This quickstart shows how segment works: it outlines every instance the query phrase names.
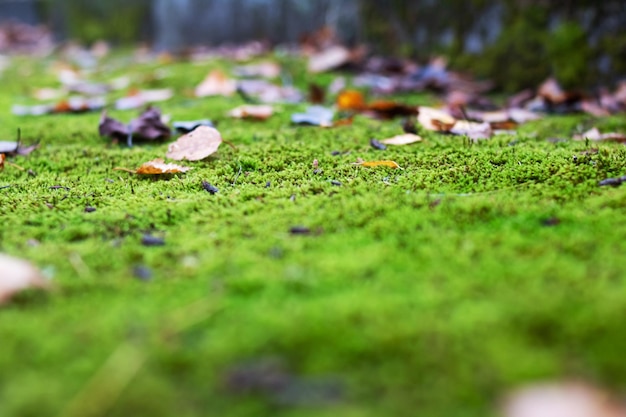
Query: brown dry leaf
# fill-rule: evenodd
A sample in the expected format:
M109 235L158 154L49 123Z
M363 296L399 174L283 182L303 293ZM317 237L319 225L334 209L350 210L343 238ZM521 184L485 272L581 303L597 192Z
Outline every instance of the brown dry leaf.
M212 70L207 76L201 83L201 84L196 87L195 92L196 97L203 97L220 95L223 96L231 96L236 92L237 84L235 80L228 78L226 74L219 70Z
M405 134L399 135L394 137L382 140L380 142L386 145L390 145L399 146L406 145L422 141L422 139L420 136L413 134Z
M342 66L348 63L351 59L352 53L346 48L339 45L335 45L314 54L309 58L308 67L308 71L311 73L319 73L328 71Z
M385 160L381 161L369 161L357 162L356 164L361 166L368 167L387 167L395 169L399 169L401 167L395 161Z
M416 115L418 112L418 108L415 106L411 106L391 101L375 101L367 106L367 111L371 113L376 117L382 119L392 119L398 116L407 116Z
M4 169L5 155L6 154L0 154L0 170L3 170Z
M265 120L272 116L273 112L273 107L269 105L243 105L234 109L229 112L229 116L236 118L244 119L248 119Z
M581 135L576 135L572 138L575 140L580 140L603 141L607 141L626 142L626 135L619 133L601 133L598 128L594 127Z
M193 168L187 167L171 163L165 163L162 158L158 158L151 161L145 163L140 166L135 172L136 174L147 175L175 174L180 173L184 173Z
M20 292L30 288L38 288L45 289L49 287L48 283L37 269L29 263L23 260L8 256L0 253L0 305L9 301L11 297Z
M582 383L567 382L563 383L557 383L534 385L515 391L506 399L502 413L504 417L626 417L626 410L623 405L614 400L609 394L597 388Z
M217 129L206 126L200 126L191 132L181 137L176 141L170 144L166 156L171 159L177 160L181 160L185 159L191 161L201 160L211 155L217 151L222 141L221 135Z
M448 132L456 124L457 120L444 111L429 107L419 107L419 113L417 119L420 124L427 130Z
M360 111L366 108L366 104L362 93L358 91L352 90L346 90L339 94L336 101L338 106L339 110L351 110Z
M580 106L582 111L593 116L598 117L607 117L611 115L610 111L603 108L599 103L594 100L589 99L585 99L580 102Z

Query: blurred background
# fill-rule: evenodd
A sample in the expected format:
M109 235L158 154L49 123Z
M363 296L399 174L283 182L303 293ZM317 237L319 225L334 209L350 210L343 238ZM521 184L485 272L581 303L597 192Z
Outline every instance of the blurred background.
M383 55L412 57L422 62L439 55L447 56L451 66L493 80L503 91L511 91L534 85L552 74L567 87L592 87L617 81L626 74L626 0L564 0L558 1L536 0L227 0L0 0L0 21L15 21L47 25L56 40L75 40L88 45L99 40L107 40L115 45L148 44L157 50L177 53L196 45L214 45L259 40L280 44L297 42L303 35L324 26L334 28L344 42L351 45L367 44L372 52Z

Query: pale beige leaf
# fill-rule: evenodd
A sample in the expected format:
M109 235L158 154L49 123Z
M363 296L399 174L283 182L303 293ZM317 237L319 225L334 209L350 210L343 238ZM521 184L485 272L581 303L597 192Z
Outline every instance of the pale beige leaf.
M450 133L457 135L463 135L467 136L472 139L476 140L481 139L487 139L491 137L493 133L490 123L480 123L461 120L455 123L450 130Z
M526 387L512 393L504 404L503 417L626 417L626 411L623 406L612 400L608 394L594 387L578 383L554 383Z
M193 168L178 165L171 163L165 163L163 159L158 158L151 161L145 163L140 166L135 172L136 174L147 175L154 175L185 173Z
M207 75L207 76L195 90L195 94L197 97L218 96L231 96L236 92L237 84L235 80L228 78L226 74L219 70L214 70Z
M311 56L308 63L308 71L312 73L319 73L328 71L339 67L349 62L351 58L351 54L349 50L342 46L337 45L326 49Z
M598 128L594 127L581 135L576 135L572 138L575 140L605 141L626 142L626 135L621 133L617 133L613 132L609 133L601 133Z
M178 160L182 160L195 161L203 159L211 155L217 151L222 141L221 135L217 129L206 126L200 126L191 132L182 136L176 141L170 144L166 156L171 159Z
M229 116L242 119L247 118L251 119L264 120L272 116L273 112L273 107L269 105L243 105L234 109L229 112Z
M406 145L422 141L422 139L420 136L413 134L405 134L401 135L379 141L384 144L389 145L399 146Z
M11 297L20 292L30 288L48 288L48 283L37 269L29 263L23 260L5 255L0 253L0 305L8 301Z

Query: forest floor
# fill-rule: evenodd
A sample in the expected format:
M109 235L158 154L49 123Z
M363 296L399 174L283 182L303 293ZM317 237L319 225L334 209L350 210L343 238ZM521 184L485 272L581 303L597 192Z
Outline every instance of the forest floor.
M55 286L51 293L24 292L0 309L0 414L4 417L95 416L355 416L496 416L499 399L520 385L547 380L583 380L626 393L624 318L626 311L626 187L599 187L599 180L626 175L626 147L621 144L571 140L574 134L595 126L604 131L626 131L624 117L550 116L522 125L517 132L480 141L423 131L424 142L377 151L368 142L402 133L401 121L379 121L356 115L353 124L329 129L291 125L290 116L306 104L276 105L276 114L266 121L233 120L225 113L244 102L239 96L196 99L188 95L212 67L229 69L229 62L217 60L201 65L185 62L112 65L98 74L111 78L131 73L147 87L176 89L176 97L157 106L173 120L211 119L234 148L223 145L214 157L190 164L191 172L163 179L142 178L113 168L134 168L166 153L167 141L124 147L98 135L99 112L17 117L9 109L34 89L56 83L52 59L15 58L0 80L0 140L14 140L18 127L25 143L40 141L40 147L28 156L9 159L25 171L8 164L0 174L0 252L32 261ZM356 159L396 161L402 169L355 166ZM405 94L396 98L415 105L436 103L436 96ZM307 87L304 65L291 61L296 86ZM140 111L109 111L115 117L128 122ZM145 245L145 235L162 239L163 246ZM203 190L203 180L220 189L215 195ZM325 87L333 78L326 73L315 80Z

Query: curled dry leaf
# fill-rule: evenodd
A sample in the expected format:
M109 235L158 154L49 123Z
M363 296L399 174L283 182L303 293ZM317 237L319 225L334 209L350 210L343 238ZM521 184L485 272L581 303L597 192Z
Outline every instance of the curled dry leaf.
M130 129L133 135L138 137L139 139L151 141L156 140L161 140L169 138L171 134L170 128L163 121L161 113L157 108L149 107L138 118L131 121L130 125Z
M568 95L564 91L556 79L552 78L548 78L539 88L538 91L538 95L546 100L551 103L555 104L559 104L564 102L568 99Z
M0 305L8 301L11 297L20 292L30 288L38 288L45 289L49 287L48 283L37 269L29 263L23 260L0 254Z
M607 393L597 388L581 383L552 383L554 384L535 385L513 392L505 402L503 410L503 417L626 417L626 410L623 405L618 403Z
M206 126L200 126L191 132L181 137L176 141L170 144L166 156L171 159L177 160L181 160L185 159L191 161L195 161L203 159L211 155L217 151L222 141L221 135L217 129Z
M6 154L0 153L0 170L2 170L4 169L5 155Z
M422 141L422 139L420 136L413 134L405 134L401 135L379 141L384 144L389 145L399 146L406 145Z
M391 101L374 101L367 106L367 112L373 114L374 117L382 119L391 119L397 116L408 116L415 115L419 112L417 106L411 106Z
M432 131L449 132L457 121L457 120L444 111L429 107L419 107L419 113L417 119L421 126L428 130Z
M243 105L234 109L229 112L229 116L236 118L244 119L248 119L265 120L272 116L273 112L273 107L269 105Z
M360 165L360 166L373 168L378 167L386 167L395 169L399 169L401 167L395 161L385 160L381 161L363 161L355 163L356 165Z
M196 97L219 96L231 96L237 91L237 84L235 80L228 78L226 74L219 70L212 70L195 90Z
M157 158L141 165L135 172L136 174L147 175L152 175L173 174L184 173L188 171L193 168L178 165L171 163L165 163L162 158Z
M129 131L128 127L119 121L110 117L108 117L106 111L103 111L99 124L98 129L100 136L110 137L115 139L122 140L129 136Z

